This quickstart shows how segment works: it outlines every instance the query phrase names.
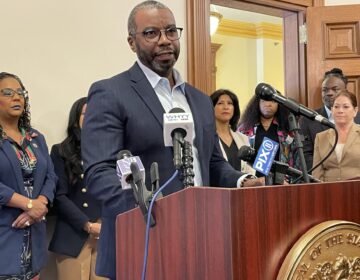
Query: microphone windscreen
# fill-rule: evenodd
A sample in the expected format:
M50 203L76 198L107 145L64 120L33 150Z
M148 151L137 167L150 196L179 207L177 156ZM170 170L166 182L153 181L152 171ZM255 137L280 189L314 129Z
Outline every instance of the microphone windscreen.
M275 94L276 94L276 90L271 86L265 83L259 83L256 88L255 90L255 94L261 99L269 101L273 100L272 96Z
M254 149L249 146L243 145L245 146L241 146L238 151L238 158L243 161L251 163L253 163L255 159L256 153L255 149Z
M121 160L122 159L132 157L132 155L130 151L126 150L122 150L118 152L117 156L117 160Z
M185 112L182 108L174 107L176 108L172 108L169 112L170 113L185 113Z

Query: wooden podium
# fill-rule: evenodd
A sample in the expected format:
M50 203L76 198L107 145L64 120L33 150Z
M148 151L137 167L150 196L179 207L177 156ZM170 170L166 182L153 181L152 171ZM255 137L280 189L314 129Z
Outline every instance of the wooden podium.
M157 201L154 210L157 225L150 230L149 252L146 279L151 280L260 280L275 279L287 253L300 236L313 226L327 220L344 220L360 223L360 181L348 181L331 183L311 184L234 189L199 187L190 188L165 197ZM145 236L145 223L141 212L138 208L119 215L116 222L117 240L117 280L140 280L143 263Z

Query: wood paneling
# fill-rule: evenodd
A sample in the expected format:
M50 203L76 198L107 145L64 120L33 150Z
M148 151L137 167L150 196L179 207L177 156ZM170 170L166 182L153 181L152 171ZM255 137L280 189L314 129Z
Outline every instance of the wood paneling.
M355 94L357 98L358 106L360 106L360 76L348 76L348 83L347 87L348 91L349 91Z
M359 38L360 34L359 29L359 22L328 23L324 22L323 26L325 42L324 43L324 48L325 59L338 58L345 58L360 57L360 48L359 44L360 42Z
M211 43L209 31L210 29L209 25L210 9L210 0L187 0L187 62L188 82L205 93L211 94Z
M325 72L330 70L335 67L342 69L345 75L351 77L360 77L359 32L359 23L360 5L345 5L343 6L333 6L308 8L307 15L308 38L307 49L307 68L308 102L308 106L312 108L317 108L322 106L321 89L321 85L323 78ZM359 96L360 87L353 87L357 96Z

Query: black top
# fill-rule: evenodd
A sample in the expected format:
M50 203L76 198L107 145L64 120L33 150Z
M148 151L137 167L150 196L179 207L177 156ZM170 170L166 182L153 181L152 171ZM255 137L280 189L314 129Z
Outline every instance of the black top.
M241 171L241 161L238 157L237 152L238 154L238 148L234 140L232 140L230 147L222 141L221 137L220 140L221 142L227 157L228 161L233 168L237 170Z
M256 151L257 154L258 152L258 151L262 143L264 137L270 138L272 140L278 143L279 143L279 139L277 134L277 130L278 126L276 124L272 123L267 131L264 129L262 125L259 125L257 128L255 140L255 144L254 148ZM280 153L280 149L278 149L275 158L275 160L279 160Z

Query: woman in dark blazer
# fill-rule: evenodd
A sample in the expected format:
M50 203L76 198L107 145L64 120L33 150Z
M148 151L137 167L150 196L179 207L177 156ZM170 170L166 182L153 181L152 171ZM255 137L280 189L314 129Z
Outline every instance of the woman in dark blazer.
M21 80L15 75L3 71L0 75L0 276L0 280L38 279L40 270L44 267L47 261L46 234L46 221L45 216L48 210L47 205L52 202L57 179L52 164L44 137L37 131L31 128L30 122L29 101L27 92Z
M56 252L56 260L58 276L58 280L73 279L83 280L94 279L105 279L95 276L94 270L97 252L97 240L99 236L101 226L99 219L101 212L101 207L99 202L89 195L83 179L83 171L81 157L80 144L81 130L83 119L86 109L86 97L76 100L70 111L69 121L67 131L68 136L64 141L52 147L51 156L55 167L55 171L59 178L55 199L54 206L55 211L58 217L53 237L50 243L50 251Z

